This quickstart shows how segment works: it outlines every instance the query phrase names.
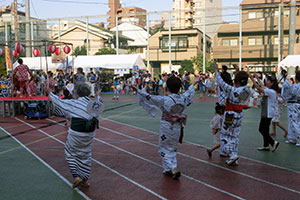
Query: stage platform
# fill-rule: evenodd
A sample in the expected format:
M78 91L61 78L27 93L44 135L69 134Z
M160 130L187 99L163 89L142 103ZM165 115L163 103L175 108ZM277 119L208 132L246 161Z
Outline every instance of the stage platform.
M14 116L18 114L22 114L23 112L23 106L25 103L34 102L38 102L36 103L43 101L51 100L51 98L49 98L46 96L35 96L31 97L21 97L23 98L17 97L4 97L0 98L0 105L1 111L0 109L1 116Z

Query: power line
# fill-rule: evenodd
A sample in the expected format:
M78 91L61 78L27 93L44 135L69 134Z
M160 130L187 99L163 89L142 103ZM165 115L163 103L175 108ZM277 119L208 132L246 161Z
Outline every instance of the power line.
M59 0L42 0L45 1L55 3L64 3L79 4L87 4L102 5L108 5L108 3L95 2L91 2L75 1Z

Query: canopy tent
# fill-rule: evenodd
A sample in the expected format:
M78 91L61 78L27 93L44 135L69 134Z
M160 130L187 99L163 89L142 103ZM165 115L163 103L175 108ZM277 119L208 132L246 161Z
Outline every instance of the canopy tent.
M45 57L26 57L22 58L24 64L28 65L28 67L32 70L42 70L46 71L46 61ZM64 65L63 63L52 63L52 59L49 55L47 58L48 68L49 70L57 69L61 69L65 66ZM18 66L19 65L17 61L13 64L13 66L14 68Z
M295 75L295 71L299 70L300 62L300 55L289 55L278 64L279 70L280 73L281 69L282 68L286 69L289 75Z
M138 69L146 69L145 65L140 55L136 54L131 54L129 55L108 55L88 56L77 56L75 59L74 64L74 68L82 67L85 71L91 69L89 68L94 68L115 69L132 69L134 65L138 65Z
M138 66L138 69L146 69L145 65L140 55L136 54L129 55L110 55L88 56L77 56L74 60L74 68L82 67L86 73L91 68L97 68L112 69L116 71L121 70L125 70L129 72L129 69L133 69L134 65ZM22 58L24 63L32 70L46 70L46 61L44 57L26 57ZM62 69L65 65L61 63L52 63L52 58L47 56L48 68L49 70L58 69ZM18 64L16 61L13 65L15 68Z

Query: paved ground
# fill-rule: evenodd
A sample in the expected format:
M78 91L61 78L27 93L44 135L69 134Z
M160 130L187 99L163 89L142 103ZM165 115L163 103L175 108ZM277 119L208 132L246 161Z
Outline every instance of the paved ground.
M284 144L283 132L279 130L276 138L281 144L276 152L260 152L255 149L262 144L262 138L258 132L260 109L251 109L246 111L242 129L241 141L239 149L241 157L240 166L231 168L224 165L224 159L218 156L218 152L214 153L213 158L208 160L205 147L211 146L213 142L213 136L209 127L209 122L213 115L215 99L204 100L195 99L195 103L187 110L188 116L188 123L185 129L185 143L179 147L178 162L184 176L178 182L161 175L160 158L157 153L157 133L159 129L159 114L155 119L149 116L139 107L135 97L124 97L118 102L112 101L110 95L104 95L106 109L101 122L101 129L97 130L93 151L93 161L91 179L91 188L87 190L72 190L70 186L72 179L64 159L63 148L67 129L58 123L64 120L56 117L49 120L36 121L32 120L24 121L22 116L15 118L0 118L0 162L1 170L0 177L2 181L0 189L1 197L5 199L89 199L229 199L296 199L300 199L300 159L298 155L300 148L290 145ZM286 111L284 107L282 119L283 125L287 126ZM14 140L8 134L13 135Z

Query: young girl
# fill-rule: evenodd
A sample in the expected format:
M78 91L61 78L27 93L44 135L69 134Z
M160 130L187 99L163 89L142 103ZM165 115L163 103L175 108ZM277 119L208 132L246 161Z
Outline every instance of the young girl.
M166 82L169 94L168 96L159 96L151 95L141 90L139 90L134 86L131 87L138 91L138 96L140 103L148 113L154 117L158 108L162 110L163 114L160 123L159 147L158 151L162 159L163 174L170 176L174 179L178 179L181 174L177 167L177 160L176 158L178 142L182 143L183 131L183 124L186 124L187 115L183 114L183 112L192 102L194 94L194 85L199 82L199 78L195 77L193 85L191 85L185 93L179 95L179 91L182 85L182 83L180 79L174 76L170 76Z
M284 137L286 137L288 133L288 132L280 123L280 119L282 111L282 106L284 101L282 97L281 96L281 89L279 88L277 92L276 102L275 107L275 113L272 119L272 128L273 132L269 134L275 136L276 134L276 126L277 126L283 130L285 132Z
M27 88L27 92L29 97L32 98L32 96L36 96L37 94L37 88L36 81L36 77L37 76L33 75L30 80L26 88Z
M261 119L259 127L259 132L262 134L264 143L263 146L258 148L259 151L269 151L270 149L270 144L272 148L272 152L274 152L277 148L279 144L279 142L274 140L270 135L269 132L269 127L272 119L275 113L276 96L276 91L278 90L278 86L276 77L268 76L266 76L266 86L265 88L261 82L260 81L260 85L255 81L253 76L251 74L250 77L253 82L253 83L260 93L264 95L262 99L261 108ZM257 75L255 74L257 79L258 79Z
M215 110L215 114L210 123L210 127L212 128L212 132L214 135L214 141L215 145L210 149L207 149L208 156L210 157L212 156L212 152L220 147L220 133L222 125L225 108L225 106L218 103L216 103Z

